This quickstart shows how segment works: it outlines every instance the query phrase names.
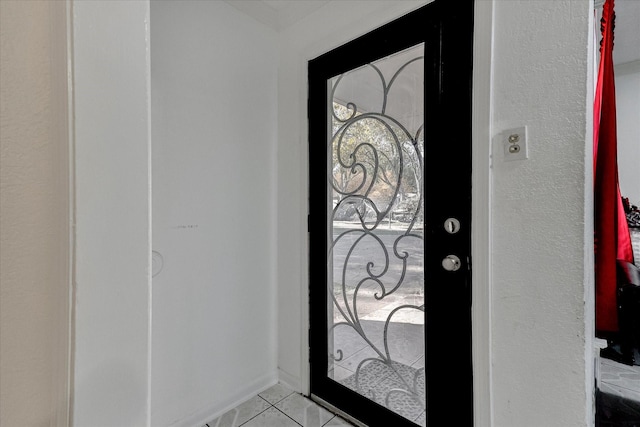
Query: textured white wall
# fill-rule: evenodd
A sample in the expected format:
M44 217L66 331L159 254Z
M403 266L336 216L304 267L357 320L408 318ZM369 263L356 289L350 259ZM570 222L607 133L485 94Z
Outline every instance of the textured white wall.
M76 300L74 422L75 427L121 426L134 427L149 425L149 393L150 251L150 203L149 62L149 3L145 1L74 1L73 10L75 118L76 216Z
M153 324L151 414L152 425L202 425L218 412L245 399L276 381L276 311L275 160L277 133L277 49L275 32L221 1L165 1L151 3L151 47L153 166L153 248L163 256L163 269L153 278Z
M493 282L492 287L492 332L494 423L495 427L566 427L587 425L591 415L589 387L591 383L589 351L592 333L593 305L584 289L590 290L588 267L592 244L583 231L590 226L584 203L590 190L591 134L590 108L592 102L588 44L591 12L588 2L564 1L510 1L495 1L493 98L495 132L523 125L528 126L529 159L525 161L503 162L502 145L494 145L492 165L493 178L492 229Z
M0 426L65 426L69 419L69 325L70 295L69 150L67 103L67 15L65 2L3 0L0 5L0 347Z

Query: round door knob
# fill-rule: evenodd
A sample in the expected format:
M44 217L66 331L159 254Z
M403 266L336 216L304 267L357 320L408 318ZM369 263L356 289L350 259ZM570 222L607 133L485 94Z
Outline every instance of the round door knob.
M461 266L461 262L459 258L457 256L453 255L447 255L442 261L442 265L445 270L450 271L457 271Z

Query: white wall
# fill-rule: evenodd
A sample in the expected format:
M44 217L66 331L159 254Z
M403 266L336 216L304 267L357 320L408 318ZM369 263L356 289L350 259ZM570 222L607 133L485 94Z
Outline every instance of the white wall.
M163 255L163 269L153 278L153 333L151 401L151 426L200 425L211 420L213 415L276 382L276 311L275 158L277 134L277 50L275 33L222 1L162 1L151 3L151 67L153 158L153 249Z
M0 6L0 285L0 426L65 426L69 420L69 397L70 291L71 287L70 250L70 230L69 149L67 103L67 11L65 2L2 0Z
M591 10L588 2L564 1L496 1L495 6L494 37L493 122L495 133L524 124L528 127L529 159L521 162L503 162L502 145L495 144L493 152L492 233L492 332L494 426L553 427L585 426L591 418L592 364L588 350L591 345L593 317L592 286L589 269L593 244L584 229L591 229L590 211L584 212L591 188L591 122L592 88L588 48Z
M149 76L148 40L149 4L145 1L73 1L73 18L75 114L76 256L75 342L74 427L121 426L131 427L149 425L149 398L150 242L150 187Z
M640 60L630 63L616 65L615 69L616 101L618 148L618 162L620 189L623 197L628 197L632 204L640 207L640 73Z

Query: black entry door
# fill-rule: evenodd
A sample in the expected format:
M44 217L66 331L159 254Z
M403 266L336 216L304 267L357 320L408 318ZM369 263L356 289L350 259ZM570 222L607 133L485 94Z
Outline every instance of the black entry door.
M473 15L473 1L437 0L309 62L309 192L311 394L369 426L472 426L471 297L470 217L471 207L471 95Z

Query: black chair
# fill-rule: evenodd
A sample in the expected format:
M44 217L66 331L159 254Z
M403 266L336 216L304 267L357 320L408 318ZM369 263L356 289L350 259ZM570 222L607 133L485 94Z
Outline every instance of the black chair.
M618 283L617 290L618 314L619 322L619 344L624 363L631 365L640 365L640 268L632 263L618 259L617 268L617 279Z

